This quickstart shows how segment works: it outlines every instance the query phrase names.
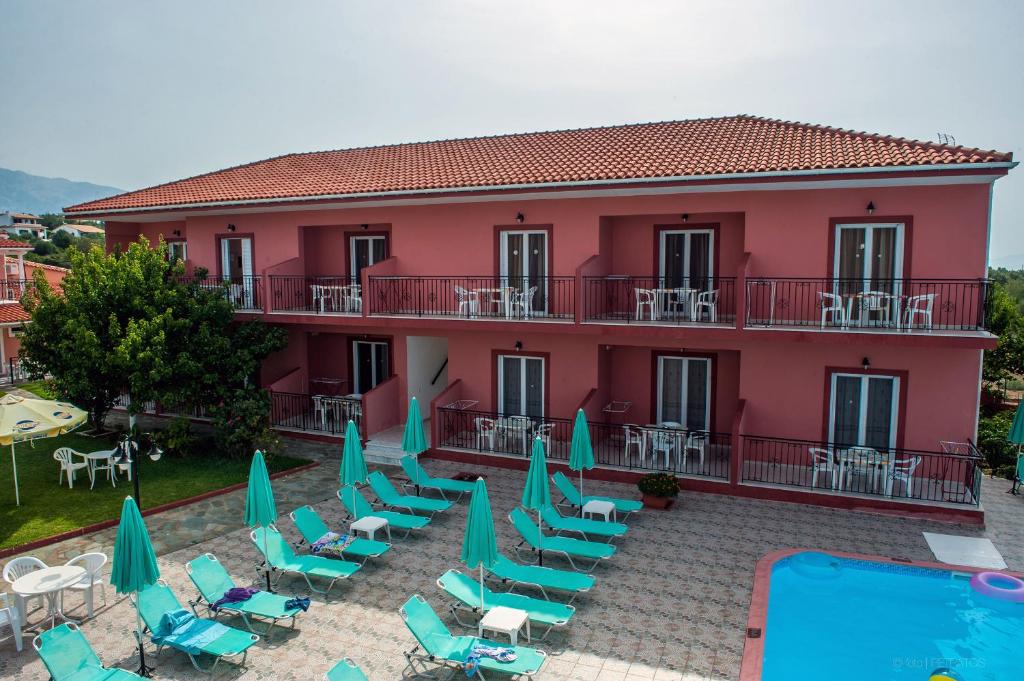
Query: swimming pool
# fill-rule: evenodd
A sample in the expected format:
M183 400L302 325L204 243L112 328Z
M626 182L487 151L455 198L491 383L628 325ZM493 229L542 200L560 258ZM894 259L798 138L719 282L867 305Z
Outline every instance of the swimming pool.
M970 574L891 563L884 563L803 551L780 559L772 566L765 624L761 681L927 681L935 668L952 668L961 681L1010 681L1024 678L1024 604L995 599L975 592L969 584Z

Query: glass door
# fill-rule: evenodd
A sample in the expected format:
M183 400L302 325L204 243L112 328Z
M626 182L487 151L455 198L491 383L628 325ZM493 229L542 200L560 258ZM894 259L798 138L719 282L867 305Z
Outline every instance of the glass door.
M353 392L359 395L364 394L382 382L390 377L390 370L388 344L384 342L358 341L353 341Z
M502 415L514 415L543 418L544 414L544 359L538 357L510 356L500 355L498 359L497 375L498 381L497 395L498 399L497 412Z
M890 376L847 374L834 374L832 378L829 441L840 447L861 446L883 451L895 448L897 431L899 378Z
M248 237L228 237L221 239L221 260L222 280L228 283L228 289L230 298L236 307L251 309L255 307L254 283L252 255L252 240Z
M876 225L837 225L834 259L834 272L840 286L850 291L875 291L894 293L895 280L902 277L903 243L903 224L880 224Z
M659 257L659 288L692 288L699 292L712 290L714 239L712 230L671 230L660 232Z
M710 431L711 383L711 362L709 358L696 358L660 356L658 360L657 391L657 423L677 423L689 430Z
M350 257L349 269L350 275L350 283L358 285L361 281L361 270L387 258L387 236L383 235L374 236L351 236L349 245Z
M547 312L548 236L547 231L503 231L500 240L500 262L502 285L515 288L515 294L523 297L523 313L526 317L532 314L543 314Z

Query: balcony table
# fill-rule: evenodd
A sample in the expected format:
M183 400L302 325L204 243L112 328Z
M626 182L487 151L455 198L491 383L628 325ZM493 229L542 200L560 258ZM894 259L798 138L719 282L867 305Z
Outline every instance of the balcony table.
M480 288L474 289L471 291L477 295L480 307L487 306L488 312L495 312L500 315L503 314L506 319L512 319L512 298L515 288L510 286L505 287L487 288Z
M852 322L856 319L857 326L869 326L873 325L869 318L871 311L865 302L873 297L888 302L888 319L877 319L877 324L881 326L894 326L897 331L901 328L902 307L904 295L885 292L865 292L861 291L848 296L847 319ZM853 313L854 309L858 310L855 318Z
M26 598L41 595L45 597L48 605L47 614L50 620L50 628L53 628L58 617L66 622L78 623L67 616L62 611L59 597L63 589L80 581L85 576L86 571L82 566L65 566L49 567L31 572L15 580L11 587L14 592ZM22 624L24 625L24 614L22 613Z
M657 309L656 316L659 318L664 316L667 305L672 302L683 306L688 309L688 318L692 320L695 318L695 295L698 289L685 287L676 287L672 288L656 288L651 290L655 296Z
M861 470L871 475L872 491L877 492L880 475L887 477L889 469L894 461L889 454L865 447L851 447L847 449L837 450L836 455L839 465L839 490L843 492L845 484L848 469Z

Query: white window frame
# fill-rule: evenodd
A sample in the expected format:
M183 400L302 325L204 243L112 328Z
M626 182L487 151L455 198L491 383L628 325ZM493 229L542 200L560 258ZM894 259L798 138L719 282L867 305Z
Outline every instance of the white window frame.
M362 382L361 380L358 345L361 344L371 346L371 361L370 363L372 388L380 384L386 378L376 376L377 370L376 354L383 348L382 352L387 353L389 348L387 341L378 341L352 340L352 355L353 380L352 385L353 391L358 390ZM388 356L388 367L391 368L392 357Z
M680 229L676 230L662 230L659 234L659 280L663 282L665 278L665 264L667 235L685 235L683 257L684 279L690 279L690 258L691 236L695 234L707 234L709 238L708 263L708 275L712 280L715 276L714 267L715 242L713 229Z
M175 256L174 250L180 249L180 256L177 257L183 262L187 261L187 242L184 240L173 240L167 242L168 254L169 259L173 259Z
M904 254L904 223L847 223L836 225L833 243L833 277L838 280L840 276L840 253L841 235L843 229L865 229L865 239L863 259L865 270L862 276L865 287L869 286L874 274L874 263L871 261L871 272L867 268L873 248L873 238L875 229L896 228L896 243L894 257L894 264L893 279L898 280L902 278Z
M868 374L852 372L834 372L830 379L828 443L835 442L835 425L837 386L839 377L857 378L861 380L858 433L856 446L865 446L867 425L866 418L868 402L868 381L872 378L889 379L893 381L893 390L890 419L890 426L889 449L895 449L898 437L900 394L900 376L885 374Z
M706 357L677 356L669 355L659 355L657 367L657 388L656 423L664 422L663 403L663 388L664 366L665 361L684 361L683 374L684 380L681 381L681 400L684 422L688 406L688 375L689 361L701 361L707 364L706 380L705 419L705 430L710 432L712 424L710 420L712 401L712 366L711 359Z
M526 410L527 390L527 383L526 360L537 360L541 362L540 400L541 418L546 416L545 402L546 396L546 388L545 383L546 371L545 358L540 356L522 355L497 355L497 401L496 410L498 414L504 415L512 413L506 409L504 391L505 380L504 369L506 359L522 360L520 368L520 394L521 403L516 413L525 414Z
M355 284L360 282L356 281L357 263L357 250L356 246L359 241L366 241L368 250L368 261L367 268L380 261L373 261L373 242L378 240L384 242L385 246L385 255L387 252L387 235L357 235L350 235L349 248L349 266L350 278Z
M524 249L528 247L529 236L538 235L543 236L544 250L545 276L550 276L550 272L547 272L549 259L550 245L548 239L549 235L546 230L528 229L524 230L502 230L500 234L500 276L504 279L508 279L508 258L509 254L508 237L512 235L523 235ZM529 278L531 274L529 267L529 256L525 252L520 254L522 261L523 278Z
M251 290L254 264L252 257L253 238L244 236L237 237L231 236L221 237L221 259L222 279L229 280L229 269L230 241L235 240L240 242L242 258L242 272L243 284Z

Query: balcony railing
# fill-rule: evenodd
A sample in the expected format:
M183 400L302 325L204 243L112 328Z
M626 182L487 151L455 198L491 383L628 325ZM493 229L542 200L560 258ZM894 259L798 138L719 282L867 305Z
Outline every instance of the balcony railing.
M692 280L682 285L661 277L606 276L602 277L583 277L584 322L623 323L700 324L734 325L736 317L735 277L715 277Z
M262 277L255 275L249 275L222 280L215 277L204 277L196 276L184 278L182 282L194 285L203 289L213 291L222 290L223 294L233 305L238 310L257 311L262 309Z
M0 280L0 302L17 302L21 300L25 293L32 289L35 283L31 280L13 279Z
M652 427L646 428L616 424L593 422L589 425L596 465L642 471L665 471L677 474L727 480L729 475L730 436L726 434ZM539 435L545 443L546 456L553 461L567 463L572 438L573 420L561 418L533 418L443 407L438 410L440 447L506 455L526 458L531 454L533 438Z
M749 278L746 284L746 326L751 327L802 327L807 328L919 333L961 331L982 331L986 329L991 284L987 280L911 279Z
M269 282L271 311L276 312L287 312L321 314L348 314L361 315L362 307L361 286L347 276L270 275Z
M303 394L299 393L271 392L271 426L332 435L344 433L348 420L354 420L357 426L361 426L362 414L362 401L357 398Z
M853 494L933 502L943 502L975 506L979 504L982 456L975 454L959 454L898 449L877 450L810 441L752 436L743 436L743 451L742 482L794 487L836 494Z
M502 320L573 321L575 317L575 278L551 276L518 278L519 277L489 276L455 276L451 277L409 276L369 277L369 292L366 298L370 315L390 315Z

